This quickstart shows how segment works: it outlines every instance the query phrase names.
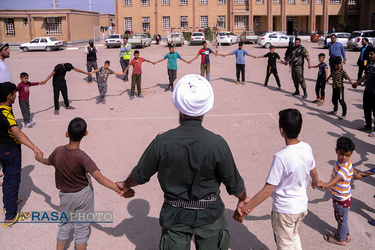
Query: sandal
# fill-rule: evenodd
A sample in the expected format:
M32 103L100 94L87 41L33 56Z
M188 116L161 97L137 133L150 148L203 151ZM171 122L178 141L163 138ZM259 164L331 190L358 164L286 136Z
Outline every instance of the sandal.
M375 131L371 133L367 136L370 137L375 137Z
M368 219L368 223L373 226L375 226L375 220L373 219Z
M72 110L76 109L76 108L72 106L69 106L64 108Z
M29 212L23 212L21 213L17 213L17 214L13 221L11 222L6 223L5 221L3 224L3 228L6 228L11 226L16 223L21 222L25 220L31 216L31 213Z
M55 110L54 113L54 115L59 115L59 111L57 110Z
M324 241L325 240L330 243L342 246L345 246L346 245L346 241L339 241L335 236L331 235L324 235L323 239L324 237Z

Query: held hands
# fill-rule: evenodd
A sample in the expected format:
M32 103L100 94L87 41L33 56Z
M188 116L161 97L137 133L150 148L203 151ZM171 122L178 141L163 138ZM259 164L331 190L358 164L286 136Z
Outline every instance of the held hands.
M320 180L316 186L321 188L324 189L326 188L326 183L321 180Z
M234 211L233 218L235 220L238 222L242 223L244 219L244 217L254 210L255 209L249 209L244 212L243 214L242 209L242 207L251 200L250 199L248 196L245 200L239 200L236 210Z
M121 193L119 193L121 197L126 198L130 198L134 196L135 195L135 191L134 190L130 188L124 187L123 182L117 182L115 183L117 187L121 190Z
M360 84L358 82L354 82L352 85L353 88L358 88L356 87Z
M36 148L32 151L34 151L34 156L37 161L41 161L39 160L43 159L44 156L42 150L41 152L39 148Z

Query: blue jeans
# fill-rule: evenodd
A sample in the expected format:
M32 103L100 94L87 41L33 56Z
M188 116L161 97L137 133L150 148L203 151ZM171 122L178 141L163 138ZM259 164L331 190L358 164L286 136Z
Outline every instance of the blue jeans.
M3 169L4 176L2 190L3 188L3 203L6 210L5 220L11 220L16 216L17 212L17 201L21 178L21 159L22 161L21 152L21 146L7 147L0 147L0 159Z
M336 234L337 239L341 241L345 241L348 234L349 234L348 215L351 205L351 199L350 197L347 201L343 202L338 202L337 200L333 199L333 204L335 217L337 222L338 222L338 226ZM346 204L341 204L344 203Z

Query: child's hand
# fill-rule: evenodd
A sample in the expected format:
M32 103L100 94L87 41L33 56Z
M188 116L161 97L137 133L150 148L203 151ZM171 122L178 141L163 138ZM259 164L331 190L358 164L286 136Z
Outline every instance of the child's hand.
M34 149L34 155L35 159L39 161L41 159L43 159L43 155L44 157L42 150L41 152L39 148L35 148L37 149Z
M326 186L325 181L324 183L321 179L316 186L321 188L324 189L325 189L325 184Z

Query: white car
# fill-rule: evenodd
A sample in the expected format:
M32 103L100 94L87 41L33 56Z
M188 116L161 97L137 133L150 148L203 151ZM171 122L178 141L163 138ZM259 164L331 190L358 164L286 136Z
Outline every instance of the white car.
M167 40L168 45L172 45L177 46L177 45L182 46L184 43L184 37L182 33L170 33L172 34L168 35ZM173 40L172 38L173 36Z
M350 33L340 32L336 32L338 33L333 33L328 35L324 37L323 36L318 39L318 45L320 46L324 46L322 47L327 48L327 43L331 42L331 35L335 34L337 38L337 42L339 42L344 46L342 47L347 48L348 46L348 38L349 38L351 34Z
M222 31L221 33L220 31L217 37L217 42L223 44L227 44L231 45L238 42L238 38L233 32L227 31Z
M133 47L142 47L142 48L151 46L151 38L149 38L147 34L143 33L137 33L130 37L128 39L128 43L131 43Z
M261 35L258 39L258 45L262 46L263 47L268 48L272 45L276 47L288 47L289 41L289 39L287 35L280 31L276 31L274 32L268 32Z
M58 50L62 47L64 47L64 45L62 41L57 39L53 37L39 37L35 38L31 41L27 43L24 43L20 45L20 49L24 51L24 52L28 52L30 50L45 50L47 51Z
M123 38L122 34L112 34L108 36L105 42L105 45L107 48L112 47L120 47L123 42Z
M194 44L202 44L203 41L205 41L205 37L203 32L193 32L190 39L190 43L191 45Z

